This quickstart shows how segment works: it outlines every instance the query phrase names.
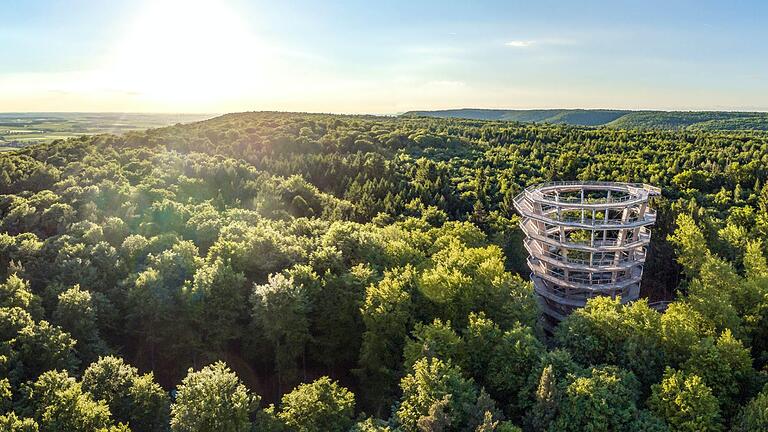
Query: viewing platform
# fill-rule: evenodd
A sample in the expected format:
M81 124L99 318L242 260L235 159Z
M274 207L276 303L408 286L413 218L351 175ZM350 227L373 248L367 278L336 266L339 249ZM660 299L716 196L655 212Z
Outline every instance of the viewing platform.
M520 226L526 236L524 246L530 255L528 262L535 291L543 312L543 322L546 329L550 330L575 309L584 306L589 298L600 296L620 297L623 304L639 298L641 279L651 233L648 227L656 222L656 212L647 205L650 197L660 195L661 189L646 184L613 182L584 182L570 181L544 183L528 187L514 199L514 206L522 217Z

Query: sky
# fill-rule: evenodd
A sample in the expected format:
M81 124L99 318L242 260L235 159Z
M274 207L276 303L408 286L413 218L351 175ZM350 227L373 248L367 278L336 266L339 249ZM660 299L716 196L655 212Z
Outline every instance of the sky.
M0 112L168 112L215 113L268 110L315 112L394 114L410 110L462 108L585 108L768 111L768 1L538 1L428 1L166 0L96 1L74 0L0 0Z

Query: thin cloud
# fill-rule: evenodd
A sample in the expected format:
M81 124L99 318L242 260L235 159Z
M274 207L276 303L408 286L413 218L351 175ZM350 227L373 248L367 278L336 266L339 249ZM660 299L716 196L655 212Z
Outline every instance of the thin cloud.
M505 43L504 45L508 47L517 48L528 48L534 46L569 46L576 45L576 40L557 38L544 38L546 39L528 40L513 40Z
M536 41L528 40L515 40L507 42L504 44L509 47L520 48L524 48L532 46L535 42Z

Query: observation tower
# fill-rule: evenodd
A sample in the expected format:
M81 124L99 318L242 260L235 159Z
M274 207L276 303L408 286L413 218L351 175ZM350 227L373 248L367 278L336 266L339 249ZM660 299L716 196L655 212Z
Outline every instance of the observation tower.
M549 331L575 309L584 306L589 298L600 296L620 297L623 304L639 298L640 284L650 236L649 226L655 222L656 212L648 206L649 197L661 193L659 188L644 184L582 181L544 183L528 187L514 199L514 206L523 218L520 225L526 236L524 245L529 253L528 264L538 301L542 309L544 327Z

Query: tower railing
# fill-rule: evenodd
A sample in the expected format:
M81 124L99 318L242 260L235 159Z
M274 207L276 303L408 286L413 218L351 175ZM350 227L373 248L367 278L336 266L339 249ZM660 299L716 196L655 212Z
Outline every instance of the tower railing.
M530 255L528 262L542 309L545 327L551 328L576 308L584 306L589 298L602 295L615 297L620 295L623 302L637 300L646 254L646 247L650 241L650 231L647 227L656 222L656 212L647 205L650 197L662 193L659 188L645 184L595 181L565 181L543 183L526 187L514 200L514 206L523 218L520 225L526 236L524 244Z

